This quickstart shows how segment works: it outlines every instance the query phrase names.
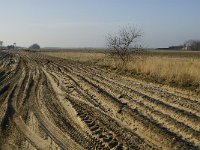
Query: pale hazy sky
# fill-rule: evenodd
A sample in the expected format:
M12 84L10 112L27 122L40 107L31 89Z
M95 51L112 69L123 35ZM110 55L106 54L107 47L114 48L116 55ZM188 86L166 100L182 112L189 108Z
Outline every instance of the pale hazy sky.
M21 46L29 46L33 43L37 43L44 47L54 46L55 47L103 47L106 45L105 38L108 33L116 32L121 26L133 24L138 27L141 28L144 34L142 41L145 47L167 47L171 45L175 45L182 44L185 40L192 39L200 39L200 0L0 0L0 40L4 41L5 45L11 44L15 42Z

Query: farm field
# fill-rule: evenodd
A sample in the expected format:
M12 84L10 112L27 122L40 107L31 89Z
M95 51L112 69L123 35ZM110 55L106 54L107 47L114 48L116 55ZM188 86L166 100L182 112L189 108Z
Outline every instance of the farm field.
M177 149L193 150L200 149L200 97L191 91L178 89L153 83L147 82L124 75L119 75L109 69L116 68L118 63L109 58L103 53L92 53L91 55L87 53L46 52L33 53L29 52L20 51L18 52L0 52L0 123L1 127L0 132L0 141L1 149L40 149L51 150L58 149L77 150L81 149L92 150L98 149L113 150L133 150L166 149L170 150ZM180 59L171 55L166 59L162 59L163 64L157 59L150 59L146 55L134 60L138 61L127 65L126 71L141 69L140 72L152 75L157 74L165 79L170 76L169 71L171 69L171 77L176 76L180 71L172 70L175 65L169 68L171 60L175 59L179 61L176 64L182 67L181 73L188 72L187 76L195 87L195 91L198 91L199 81L199 59L184 54ZM165 65L164 62L168 62L161 74L150 65L153 60L154 66ZM175 80L177 83L183 80L184 76L179 75ZM191 67L189 73L183 65L187 66L189 62ZM145 67L148 63L150 67ZM160 57L160 55L153 58ZM182 61L186 59L189 61Z
M105 52L101 51L75 51L77 52L70 51L66 52L62 51L58 52L54 51L55 52L41 52L43 54L59 58L65 59L69 62L77 63L83 63L87 65L91 65L95 66L116 72L116 73L136 78L143 80L170 86L173 87L177 87L182 89L191 91L197 94L200 94L200 75L199 77L200 69L200 52L184 51L168 51L164 50L154 51L142 51L134 52L130 54L130 59L126 65L122 67L120 59L111 57Z

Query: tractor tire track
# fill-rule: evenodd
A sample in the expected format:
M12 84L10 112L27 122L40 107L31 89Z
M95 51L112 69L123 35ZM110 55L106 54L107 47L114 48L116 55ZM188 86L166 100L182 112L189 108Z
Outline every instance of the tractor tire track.
M176 150L189 149L193 150L200 149L200 103L199 98L192 96L185 96L181 91L177 93L171 90L142 82L126 77L120 76L98 68L81 64L70 64L65 60L35 53L19 51L20 52L0 52L0 122L1 126L0 131L0 149L39 149L43 150L52 149L64 149L75 150L79 149L98 150L148 150L161 149Z

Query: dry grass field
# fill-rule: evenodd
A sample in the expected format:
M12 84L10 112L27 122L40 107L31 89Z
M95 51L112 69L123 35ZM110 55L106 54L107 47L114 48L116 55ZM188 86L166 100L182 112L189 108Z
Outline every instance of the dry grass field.
M162 54L141 54L133 55L131 62L122 71L118 60L109 57L101 52L40 52L36 53L20 51L14 52L0 52L0 149L7 150L17 149L24 150L84 150L192 150L196 150L200 149L200 98L192 92L163 85L141 80L145 75L150 76L155 80L163 78L170 83L173 79L177 83L186 79L192 80L192 83L199 83L198 71L199 65L198 57L188 56L177 56L177 54L171 54L167 56ZM141 78L139 79L133 78L132 73Z

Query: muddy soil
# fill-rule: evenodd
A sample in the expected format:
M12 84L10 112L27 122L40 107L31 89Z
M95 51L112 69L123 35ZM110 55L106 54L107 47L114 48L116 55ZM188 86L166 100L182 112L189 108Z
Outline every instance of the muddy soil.
M51 57L35 53L25 52L10 53L6 52L0 52L0 145L2 150L18 149L31 150L39 149L52 150L56 149L77 150L81 149L90 150L147 150L151 149L186 150L200 149L200 98L190 95L185 94L185 92L178 90L175 91L169 88L147 83L123 76L117 75L102 69L81 64L70 64L61 59Z

